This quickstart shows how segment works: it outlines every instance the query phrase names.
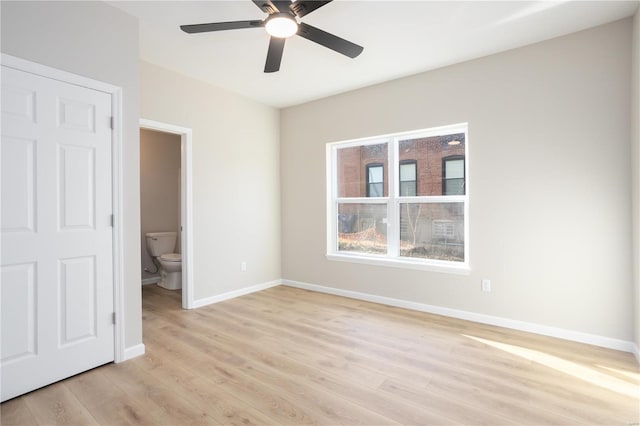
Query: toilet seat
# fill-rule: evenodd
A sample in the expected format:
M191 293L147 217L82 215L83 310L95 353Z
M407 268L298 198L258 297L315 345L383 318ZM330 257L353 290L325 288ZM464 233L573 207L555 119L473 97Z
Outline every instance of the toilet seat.
M182 260L181 254L177 253L167 253L169 254L164 254L160 256L160 260L168 262L181 262Z

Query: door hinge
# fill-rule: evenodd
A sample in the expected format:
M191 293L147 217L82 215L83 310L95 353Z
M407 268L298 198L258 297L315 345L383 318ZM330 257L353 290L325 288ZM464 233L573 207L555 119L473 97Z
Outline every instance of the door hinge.
M115 326L116 322L116 314L114 311L112 314L112 324L114 324Z
M114 227L115 221L115 215L111 214L113 215L110 215L110 226L113 227Z
M114 130L114 117L112 116L110 117L109 118L109 123L110 129Z

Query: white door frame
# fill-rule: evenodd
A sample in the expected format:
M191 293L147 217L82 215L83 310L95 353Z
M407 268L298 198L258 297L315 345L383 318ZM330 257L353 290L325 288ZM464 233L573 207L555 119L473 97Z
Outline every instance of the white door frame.
M195 308L194 304L193 263L193 243L192 188L192 129L181 127L166 123L140 118L140 128L179 135L181 139L181 222L182 229L181 236L182 260L182 305L183 309L191 309Z
M114 361L117 363L125 360L125 345L124 286L124 264L123 249L124 235L123 231L124 203L122 144L123 117L122 112L122 91L120 87L26 60L0 52L0 63L4 66L44 77L103 92L111 95L113 124L112 139L112 195L114 220L113 229L113 263L114 297L114 311L117 319L114 329Z

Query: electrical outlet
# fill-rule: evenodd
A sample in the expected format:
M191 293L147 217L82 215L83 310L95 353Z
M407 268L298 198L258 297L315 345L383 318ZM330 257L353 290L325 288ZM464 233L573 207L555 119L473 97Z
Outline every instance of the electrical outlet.
M247 263L248 262L244 261L242 262L241 263L241 272L246 272L247 270Z
M491 281L488 279L483 279L481 282L481 290L484 292L491 292Z

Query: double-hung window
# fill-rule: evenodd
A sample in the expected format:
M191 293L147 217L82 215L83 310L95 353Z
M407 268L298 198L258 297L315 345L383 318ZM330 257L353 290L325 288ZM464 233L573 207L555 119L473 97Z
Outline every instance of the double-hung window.
M460 155L455 155L443 158L442 173L443 171L442 182L442 191L443 195L461 195L465 193L465 179L464 160L464 156Z
M455 272L467 270L469 262L468 239L467 124L455 125L367 139L332 143L327 145L327 254L330 259Z
M417 196L417 160L402 160L399 164L399 192L400 196Z
M366 165L366 176L367 180L366 187L367 192L366 197L379 197L383 196L384 184L384 168L383 164L374 163Z

